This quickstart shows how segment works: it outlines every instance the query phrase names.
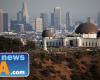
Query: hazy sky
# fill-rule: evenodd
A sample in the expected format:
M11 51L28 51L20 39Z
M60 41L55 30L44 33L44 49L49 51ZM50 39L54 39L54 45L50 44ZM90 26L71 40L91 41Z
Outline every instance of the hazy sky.
M100 11L100 0L27 0L28 4L28 6L29 12L31 16L37 16L40 14L38 13L44 12L48 13L50 15L51 12L53 12L54 7L58 6L61 7L62 11L62 15L65 16L65 14L68 10L72 16L77 17L82 17L80 18L84 17L83 18L88 16L95 17L96 17L98 11L99 13ZM17 15L15 14L20 10L22 9L22 3L25 1L23 0L0 0L0 8L3 9L8 12L11 17L12 14L12 17Z

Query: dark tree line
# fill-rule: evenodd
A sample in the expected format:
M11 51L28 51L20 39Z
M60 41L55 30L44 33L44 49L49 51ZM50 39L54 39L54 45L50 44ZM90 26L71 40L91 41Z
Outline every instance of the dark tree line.
M27 41L26 45L21 44L23 43L18 39L14 39L8 38L1 36L0 37L0 52L17 52L26 51L30 49L34 49L35 47L35 42L29 41Z

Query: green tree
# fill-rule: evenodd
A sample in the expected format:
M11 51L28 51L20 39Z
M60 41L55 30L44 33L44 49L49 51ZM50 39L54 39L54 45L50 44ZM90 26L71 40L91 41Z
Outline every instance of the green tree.
M21 46L23 46L20 40L18 39L4 38L6 37L0 36L0 51L2 52L6 52L17 51L18 52Z

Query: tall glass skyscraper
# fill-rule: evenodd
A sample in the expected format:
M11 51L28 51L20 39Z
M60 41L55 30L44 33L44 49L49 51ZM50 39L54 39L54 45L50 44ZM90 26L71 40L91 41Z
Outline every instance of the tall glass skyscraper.
M1 8L0 11L0 32L7 32L8 30L8 13L4 12Z
M3 30L4 32L8 32L8 13L4 12L3 15Z
M69 31L70 27L70 16L68 11L66 14L66 30Z
M56 7L55 9L54 7L54 26L56 30L60 30L61 20L61 8L60 7Z
M54 13L51 13L51 26L54 26Z
M21 23L22 23L22 11L19 11L17 14L17 21Z
M23 4L22 11L22 21L25 23L29 23L29 15L28 10L27 3L26 0Z
M97 23L99 29L100 27L100 12L98 12L97 15Z
M46 30L48 27L48 14L46 13L41 13L40 15L40 19L41 17L42 19L43 30Z
M3 32L3 11L4 10L0 9L0 32Z

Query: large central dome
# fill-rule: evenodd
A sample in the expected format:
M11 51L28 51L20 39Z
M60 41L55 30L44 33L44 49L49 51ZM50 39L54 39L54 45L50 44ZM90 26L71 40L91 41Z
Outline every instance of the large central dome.
M80 34L90 34L97 33L97 29L95 25L91 23L83 23L81 24L76 28L75 33Z

